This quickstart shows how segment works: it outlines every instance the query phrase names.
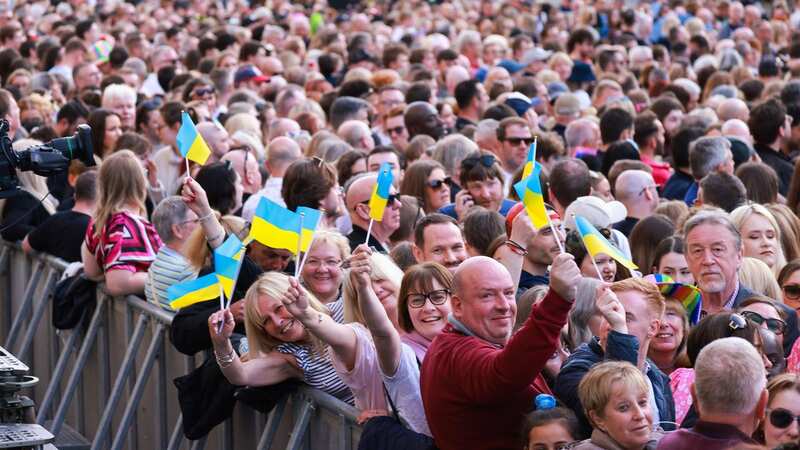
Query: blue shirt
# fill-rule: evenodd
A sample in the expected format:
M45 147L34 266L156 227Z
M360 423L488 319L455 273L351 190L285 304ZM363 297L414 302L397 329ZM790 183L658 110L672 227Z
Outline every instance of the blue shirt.
M457 216L454 202L439 209L440 213L447 215L457 220L458 220L458 216ZM508 199L503 199L503 201L498 212L505 217L510 209L517 203Z

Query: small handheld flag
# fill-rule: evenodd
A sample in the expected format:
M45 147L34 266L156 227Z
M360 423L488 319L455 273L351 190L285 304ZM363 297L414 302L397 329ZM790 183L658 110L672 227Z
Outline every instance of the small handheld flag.
M541 166L535 163L531 175L515 184L514 187L527 212L531 222L537 230L541 228L549 223L547 212L545 206L539 178Z
M167 289L167 296L171 307L176 310L194 304L215 299L219 297L219 286L217 277L215 273L211 273L186 282L173 285Z
M534 171L534 167L536 163L536 155L538 140L538 136L534 136L534 142L530 145L526 161L521 179L526 179Z
M370 212L370 216L372 220L382 221L384 213L388 200L393 178L393 174L389 163L383 163L379 169L377 182L372 194L369 202Z
M210 149L200 133L197 130L191 118L185 110L182 114L182 123L176 138L176 142L181 155L187 159L198 163L204 165L211 153Z
M232 298L234 285L237 278L241 262L242 250L244 246L235 234L231 234L221 246L214 250L214 265L216 275L225 295L228 299Z
M587 250L594 260L597 254L604 253L632 271L638 269L636 265L624 255L612 244L594 228L594 226L586 219L580 216L576 216L575 219L577 231L580 235Z
M300 237L301 224L299 215L271 201L265 197L261 197L252 221L249 238L254 239L266 246L274 248L286 249L296 254Z
M320 211L316 209L301 206L297 208L296 213L304 216L302 224L302 252L308 252L313 239L314 234L319 223L322 215Z

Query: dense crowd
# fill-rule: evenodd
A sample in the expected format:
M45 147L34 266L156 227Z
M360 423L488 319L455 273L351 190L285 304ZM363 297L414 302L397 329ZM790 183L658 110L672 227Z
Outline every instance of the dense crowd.
M787 449L800 447L800 157L800 14L792 1L668 0L649 1L403 0L384 2L191 1L69 2L0 2L0 117L8 121L12 147L19 152L91 125L95 166L73 160L67 171L47 178L18 170L19 192L0 202L2 239L76 263L111 295L136 294L170 311L168 288L214 271L214 251L232 234L245 239L262 198L288 208L309 207L323 212L321 222L305 254L252 242L242 260L229 309L209 300L178 309L171 328L170 341L180 353L209 355L197 370L207 385L182 395L205 407L183 409L186 435L201 436L223 420L230 405L239 386L262 393L259 407L303 382L356 407L362 424L361 449ZM549 225L536 228L516 189L529 155L534 156ZM186 163L176 140L185 111L212 152L207 164ZM380 168L389 165L394 179L382 220L371 223L370 204ZM594 252L577 229L580 216L613 245L613 251Z

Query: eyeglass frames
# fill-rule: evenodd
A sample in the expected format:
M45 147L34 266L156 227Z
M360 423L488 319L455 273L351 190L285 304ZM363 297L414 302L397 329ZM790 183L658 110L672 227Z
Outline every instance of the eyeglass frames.
M444 179L427 181L427 184L431 189L439 191L444 185L450 185L451 181L452 181L450 177L445 177Z
M445 303L449 297L450 293L449 289L440 289L425 293L416 293L408 294L406 298L410 308L422 308L428 300L434 305L441 305Z

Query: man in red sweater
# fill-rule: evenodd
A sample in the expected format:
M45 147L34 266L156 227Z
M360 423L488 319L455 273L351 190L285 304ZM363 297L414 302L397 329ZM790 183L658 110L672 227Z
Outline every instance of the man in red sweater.
M455 274L451 301L452 309L448 325L429 347L421 372L421 393L426 416L437 447L443 450L464 450L517 449L519 428L524 415L532 409L534 397L540 393L551 393L540 372L556 349L560 331L565 323L574 298L580 272L571 255L561 254L554 259L550 276L550 290L542 301L534 307L524 325L511 337L516 315L515 286L507 270L495 260L485 257L474 257L463 262Z

